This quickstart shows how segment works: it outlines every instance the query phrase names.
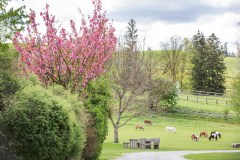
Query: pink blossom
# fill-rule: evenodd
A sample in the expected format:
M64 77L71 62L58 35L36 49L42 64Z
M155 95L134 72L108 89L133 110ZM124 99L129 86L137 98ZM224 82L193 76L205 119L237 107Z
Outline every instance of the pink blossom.
M36 74L45 85L50 85L53 83L57 83L65 87L70 85L78 87L79 82L84 87L87 85L88 81L101 75L104 71L104 64L110 60L112 54L115 50L116 42L116 38L114 34L115 30L111 24L107 23L106 12L102 12L102 4L100 0L93 0L94 10L93 16L88 18L89 22L87 23L82 13L80 12L82 17L80 31L77 30L74 21L70 20L71 31L68 31L62 27L59 31L55 25L56 21L54 16L49 14L49 6L47 3L45 10L39 14L43 19L45 23L46 31L43 35L38 32L38 27L39 25L36 21L36 15L33 10L30 14L30 23L27 29L27 37L20 33L16 33L13 42L15 47L21 56L20 60L22 64L21 66L27 73L32 72ZM71 88L74 90L78 88Z

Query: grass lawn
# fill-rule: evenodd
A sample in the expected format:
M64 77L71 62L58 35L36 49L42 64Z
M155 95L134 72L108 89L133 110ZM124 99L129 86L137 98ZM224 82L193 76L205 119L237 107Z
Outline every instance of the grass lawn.
M239 160L240 158L240 153L204 153L200 154L190 154L183 157L190 160Z
M221 105L210 104L198 103L189 101L179 100L178 99L177 106L183 107L187 107L190 108L194 110L203 110L215 112L219 112L223 113L225 108L228 108L230 111L230 113L235 113L231 110L231 106L227 106Z
M107 160L112 159L119 156L123 153L134 152L141 152L142 150L127 149L123 148L122 142L128 142L132 138L160 138L160 147L160 151L166 151L189 150L229 150L233 149L230 145L233 143L240 142L240 135L239 137L240 129L240 124L232 124L220 122L215 122L207 121L199 119L190 119L165 117L155 116L150 117L136 118L131 121L123 127L119 129L119 139L120 143L118 144L113 143L113 129L111 124L109 122L109 130L108 135L104 144L102 153L101 160ZM199 142L192 141L190 137L192 133L198 134L202 130L209 132L216 130L222 133L222 138L217 141L210 141L206 138L200 138ZM150 126L145 126L145 130L136 130L134 126L138 123L143 123L144 119L151 119L154 125ZM164 130L166 126L173 126L177 129L177 133L169 133ZM159 150L150 150L153 151L159 151ZM143 151L148 151L147 149Z

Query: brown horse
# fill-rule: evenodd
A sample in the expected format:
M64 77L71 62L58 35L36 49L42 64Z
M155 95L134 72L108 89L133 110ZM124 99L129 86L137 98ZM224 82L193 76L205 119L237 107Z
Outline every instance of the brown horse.
M134 127L137 129L139 129L144 130L144 129L143 125L139 124L138 124Z
M193 139L191 140L198 141L199 139L199 137L195 135L197 134L192 133L191 138Z
M147 124L152 125L152 124L151 120L144 120L144 124Z
M207 138L208 138L208 135L206 131L201 131L200 133L200 137L203 136Z

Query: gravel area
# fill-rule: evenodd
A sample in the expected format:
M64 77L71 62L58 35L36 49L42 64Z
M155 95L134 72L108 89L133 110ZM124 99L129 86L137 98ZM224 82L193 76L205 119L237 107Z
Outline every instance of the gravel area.
M240 152L240 150L207 150L203 151L169 151L153 152L149 152L133 153L129 153L125 154L122 156L114 160L187 160L182 156L189 154L206 153L215 153L232 152Z

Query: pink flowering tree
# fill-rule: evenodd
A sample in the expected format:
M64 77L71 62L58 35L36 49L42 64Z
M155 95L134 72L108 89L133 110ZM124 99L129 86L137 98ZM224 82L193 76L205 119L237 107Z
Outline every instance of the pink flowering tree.
M93 0L92 2L94 6L94 12L92 17L88 16L88 22L80 11L82 16L81 27L77 29L74 21L70 21L71 28L70 32L63 28L59 28L55 26L56 23L55 16L49 14L49 5L46 5L45 11L40 14L44 21L46 32L41 34L38 29L39 25L36 21L36 13L33 11L30 12L30 23L27 29L27 34L16 33L15 37L13 39L14 46L21 55L20 61L21 61L20 65L24 69L25 73L35 73L45 85L49 85L56 83L61 85L68 89L75 91L84 87L85 87L89 80L93 79L101 75L104 71L104 66L110 59L115 50L116 38L114 34L115 30L106 17L106 12L102 12L102 4L100 0Z

